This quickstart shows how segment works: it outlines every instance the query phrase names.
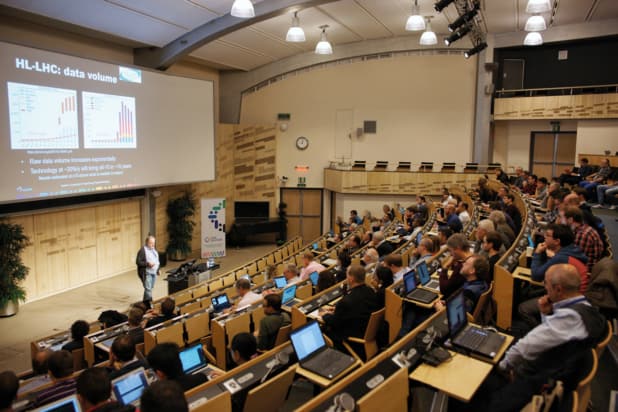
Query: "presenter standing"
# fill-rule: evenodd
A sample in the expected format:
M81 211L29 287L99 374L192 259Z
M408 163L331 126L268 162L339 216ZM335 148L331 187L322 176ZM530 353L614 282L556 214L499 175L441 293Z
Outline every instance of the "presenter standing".
M137 254L136 263L139 277L142 282L144 288L143 301L150 309L152 300L152 290L154 287L156 277L158 274L160 265L158 252L155 247L155 236L150 235L146 238L144 247L141 248Z

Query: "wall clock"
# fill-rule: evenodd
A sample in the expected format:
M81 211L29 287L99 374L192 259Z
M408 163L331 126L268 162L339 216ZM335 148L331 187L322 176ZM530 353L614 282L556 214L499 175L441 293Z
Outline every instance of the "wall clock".
M309 140L307 137L301 136L296 139L296 145L297 149L302 150L306 150L309 145Z

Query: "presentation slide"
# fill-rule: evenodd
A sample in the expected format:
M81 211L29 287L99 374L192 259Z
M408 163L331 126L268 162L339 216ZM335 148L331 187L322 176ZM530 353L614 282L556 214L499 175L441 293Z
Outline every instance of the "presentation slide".
M215 179L214 138L214 93L213 82L168 75L163 73L126 66L121 66L0 42L0 91L5 97L0 100L0 117L4 119L0 128L1 158L4 176L0 179L0 203L77 195L211 180Z

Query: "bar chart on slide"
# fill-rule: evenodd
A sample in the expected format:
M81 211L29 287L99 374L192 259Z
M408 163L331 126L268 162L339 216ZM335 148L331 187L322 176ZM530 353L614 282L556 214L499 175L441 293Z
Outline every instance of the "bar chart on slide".
M88 149L127 148L137 148L136 130L135 98L133 97L87 92L82 92L84 128L84 147Z
M77 104L77 92L73 90L17 83L8 82L9 121L10 125L11 149L15 150L32 149L77 149L79 145Z

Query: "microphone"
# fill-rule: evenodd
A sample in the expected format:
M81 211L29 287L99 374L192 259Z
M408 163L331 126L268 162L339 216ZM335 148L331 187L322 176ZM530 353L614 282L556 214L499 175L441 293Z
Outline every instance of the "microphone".
M286 352L281 351L277 353L272 361L270 362L271 364L264 376L260 379L260 383L264 383L270 374L274 369L275 367L287 364L289 361L289 354Z

